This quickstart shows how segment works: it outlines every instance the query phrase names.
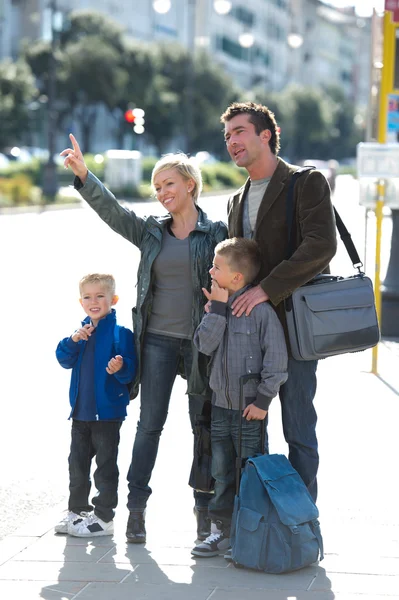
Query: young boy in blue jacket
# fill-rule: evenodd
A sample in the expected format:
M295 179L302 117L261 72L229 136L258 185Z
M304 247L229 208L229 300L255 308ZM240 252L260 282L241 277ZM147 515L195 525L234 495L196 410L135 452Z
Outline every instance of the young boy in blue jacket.
M119 475L117 460L121 426L126 414L126 408L129 402L129 383L134 379L136 366L133 331L116 324L116 311L112 308L119 300L115 293L115 281L113 275L101 274L89 274L79 281L80 302L87 316L79 329L58 344L56 356L62 367L72 370L69 396L71 407L72 428L69 461L69 492L68 513L55 528L56 532L81 537L112 535L114 531L113 518L118 499L117 492ZM89 505L91 462L95 455L97 467L94 476L97 493Z
M211 534L191 551L194 556L212 557L230 548L230 528L234 505L236 472L235 464L238 453L238 424L242 420L241 458L246 458L261 453L261 428L271 402L287 378L287 351L283 329L272 306L265 302L254 307L249 315L235 316L231 307L236 298L248 289L257 276L261 265L260 253L256 241L244 238L230 238L216 245L213 265L210 271L212 280L211 291L203 290L209 302L209 307L194 335L194 343L201 352L211 357L210 370L210 386L212 390L212 419L211 423L212 473L215 480L214 494L209 503L208 511L211 522ZM240 376L251 373L260 377L248 381L245 387L244 410L240 413Z

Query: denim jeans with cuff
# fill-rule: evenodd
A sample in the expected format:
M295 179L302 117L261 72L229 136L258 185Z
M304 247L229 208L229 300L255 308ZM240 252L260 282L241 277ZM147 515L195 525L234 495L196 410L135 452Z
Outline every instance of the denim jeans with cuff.
M183 360L185 373L187 378L191 370L192 360L191 340L150 333L145 334L142 359L141 386L141 399L140 416L133 448L131 464L127 476L129 490L127 508L131 511L144 510L148 499L152 492L149 483L156 460L160 437L166 421L173 385L177 375L180 361ZM189 414L192 428L194 426L195 416L201 413L203 404L206 398L201 396L189 395ZM212 495L194 490L195 505L199 508L206 508ZM170 465L171 486L173 487L173 478L180 475L175 473L173 465ZM190 476L187 472L187 482Z

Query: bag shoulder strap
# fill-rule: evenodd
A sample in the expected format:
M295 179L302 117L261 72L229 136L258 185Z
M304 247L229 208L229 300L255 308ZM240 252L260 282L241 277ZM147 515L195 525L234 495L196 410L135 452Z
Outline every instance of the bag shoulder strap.
M115 323L114 330L114 345L116 354L120 354L120 339L119 326L116 324Z
M287 260L291 257L294 252L292 231L294 219L294 203L293 199L294 195L294 190L297 179L304 173L314 169L314 166L306 166L298 169L292 176L288 189L286 199L286 215L288 230L288 243ZM359 272L363 264L359 256L350 234L335 207L333 207L336 222L336 226L349 256L352 262L354 268L358 268Z

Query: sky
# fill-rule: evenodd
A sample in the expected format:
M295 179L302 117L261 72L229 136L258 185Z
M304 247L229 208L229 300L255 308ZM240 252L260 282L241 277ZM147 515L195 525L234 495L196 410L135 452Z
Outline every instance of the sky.
M357 13L361 16L368 16L372 14L372 9L374 8L379 11L384 11L384 0L321 0L327 4L330 4L337 7L351 6L355 6Z

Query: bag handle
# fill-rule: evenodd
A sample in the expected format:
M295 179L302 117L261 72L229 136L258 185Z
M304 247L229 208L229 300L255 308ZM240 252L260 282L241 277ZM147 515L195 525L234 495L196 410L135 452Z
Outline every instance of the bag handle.
M238 454L236 458L236 495L239 495L240 482L241 478L241 472L243 464L242 451L242 413L244 409L244 387L249 380L256 379L260 379L261 377L259 373L249 373L241 376L239 379L240 390L239 405L239 409L241 418L239 419L238 436ZM261 430L261 447L262 453L264 455L266 422L266 416L265 419L260 422Z
M304 173L314 169L314 166L306 166L298 169L292 176L287 193L286 202L286 214L288 230L288 243L287 260L291 257L294 252L292 232L294 217L294 206L293 197L296 180ZM336 226L350 258L354 267L361 273L361 269L363 264L359 256L350 234L335 207L333 207L336 221Z

